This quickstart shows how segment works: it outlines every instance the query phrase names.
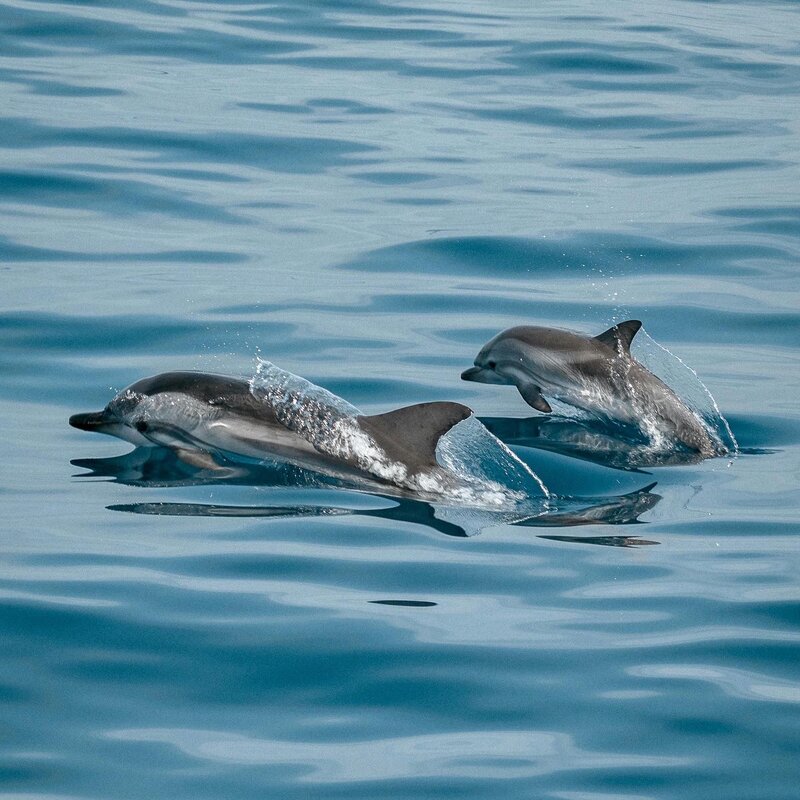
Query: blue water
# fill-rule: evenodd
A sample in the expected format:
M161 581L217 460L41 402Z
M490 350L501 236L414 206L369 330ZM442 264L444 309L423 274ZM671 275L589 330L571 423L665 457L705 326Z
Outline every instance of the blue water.
M239 3L14 0L0 3L0 345L2 552L0 556L0 796L19 798L553 798L557 800L796 798L800 781L800 549L798 539L800 456L800 199L800 6L787 2L449 2L442 0ZM291 472L257 466L235 479L205 480L168 452L130 453L126 443L68 428L69 414L101 408L122 386L168 368L251 375L258 355L313 381L370 414L436 398L468 403L562 499L537 523L465 526L427 503L300 483ZM596 333L629 316L696 371L729 420L743 453L737 458L632 470L550 441L559 421L538 421L513 388L458 381L484 341L506 326L528 322Z

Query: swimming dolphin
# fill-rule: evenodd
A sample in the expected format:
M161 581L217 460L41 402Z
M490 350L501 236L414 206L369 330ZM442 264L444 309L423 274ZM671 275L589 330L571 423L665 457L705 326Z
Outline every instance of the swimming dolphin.
M357 477L384 485L395 485L412 491L429 489L434 482L446 483L447 473L436 461L436 443L452 427L473 413L467 406L449 402L427 402L372 416L343 414L334 404L326 405L324 398L339 399L325 393L308 399L301 391L279 386L277 391L256 392L248 381L225 376L195 372L170 372L139 380L118 394L102 411L71 415L69 424L80 429L114 435L137 446L166 446L191 465L212 469L220 468L213 455L220 452L260 459L272 457L336 477Z
M715 442L708 428L668 386L632 357L630 350L631 341L643 324L637 320L627 320L594 337L561 329L527 326L513 327L498 334L480 350L472 366L461 374L463 380L494 384L515 385L528 405L543 413L550 413L552 409L545 395L606 418L637 427L652 438L667 436L705 457L723 454L724 450L720 442Z

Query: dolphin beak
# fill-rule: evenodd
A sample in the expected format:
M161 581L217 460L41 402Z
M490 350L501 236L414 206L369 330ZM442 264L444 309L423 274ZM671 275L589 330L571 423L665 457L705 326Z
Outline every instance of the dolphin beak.
M462 380L487 384L500 385L507 385L510 381L497 373L493 368L473 366L462 373L461 378Z
M102 428L109 423L103 411L95 412L81 413L73 415L69 418L69 424L73 427L83 430L89 431L102 432Z

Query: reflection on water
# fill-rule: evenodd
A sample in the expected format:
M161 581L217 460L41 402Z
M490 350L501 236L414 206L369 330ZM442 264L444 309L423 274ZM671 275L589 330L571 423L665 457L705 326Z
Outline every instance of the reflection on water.
M434 607L438 605L437 603L430 601L408 600L397 600L388 599L384 600L372 600L367 602L373 604L401 607L424 608Z
M516 730L477 729L452 733L386 737L340 742L318 741L302 742L260 738L218 730L149 728L111 730L108 739L150 744L163 743L203 764L226 763L242 767L291 766L302 770L302 784L329 785L434 777L440 780L509 779L579 771L605 772L617 769L637 770L686 766L694 759L654 755L646 757L604 750L590 751L580 747L570 736L557 732L532 729Z
M91 477L110 478L117 482L132 486L171 487L194 486L223 482L228 484L254 486L323 486L333 484L333 479L301 468L286 462L269 462L253 463L235 462L218 453L213 456L220 469L209 470L197 467L180 458L173 450L163 447L139 447L125 454L111 457L74 459L70 462L73 466L89 470L89 474L81 474L76 477Z
M484 417L480 419L490 432L509 445L546 450L620 469L634 469L648 467L697 463L705 458L698 452L677 444L668 451L652 449L635 428L621 425L614 425L594 419L553 416L537 416L526 418Z
M568 542L595 545L617 547L633 547L659 544L659 542L640 538L635 536L610 536L588 537L578 537L547 535L543 535L538 538L562 542Z
M211 517L280 518L311 516L324 516L332 514L344 514L351 513L346 509L324 506L246 506L164 502L145 502L128 504L113 504L106 507L110 510L157 516Z
M638 517L655 506L661 500L661 496L652 492L657 483L653 482L636 491L613 497L580 500L576 499L562 498L560 506L568 506L572 503L591 503L583 507L559 511L551 514L545 514L527 521L525 524L530 526L557 527L579 526L597 524L609 524L618 525L639 523Z
M11 798L235 800L643 800L797 800L800 655L797 525L800 208L798 2L721 2L567 3L352 0L262 3L0 0L0 360L3 409L2 550L0 557L0 795ZM69 413L100 406L138 376L179 368L245 374L257 351L372 413L421 401L454 400L475 409L556 494L550 507L512 525L415 502L348 491L285 465L224 463L224 471L202 471L157 448L108 459L68 460L124 452L65 426ZM657 465L642 461L625 433L566 418L511 420L532 413L515 391L472 386L457 377L484 342L506 327L529 324L596 332L631 316L698 371L728 418L744 453L771 447L767 457Z
M514 512L454 508L413 498L377 494L389 504L386 508L357 509L328 505L239 505L198 502L142 502L108 505L109 510L154 516L272 518L313 517L349 514L423 525L448 536L467 537L499 524L529 527L570 527L600 524L621 525L638 523L642 514L651 509L662 499L652 491L656 484L651 483L641 489L622 495L600 498L559 497L550 504ZM71 464L89 470L78 478L104 477L123 484L141 487L160 488L214 485L230 485L260 487L336 487L334 480L282 464L231 464L218 471L211 471L189 465L167 448L138 448L124 455L106 458L74 459ZM607 537L609 542L593 540L589 543L618 545L618 539L631 537ZM583 538L561 537L560 541L584 541Z
M480 420L489 431L506 444L516 447L544 450L618 469L637 471L653 467L691 465L704 459L700 454L677 444L668 451L651 449L635 428L586 417L570 417L554 415L521 418L503 417L481 417ZM743 447L736 444L735 455L766 455L778 452L773 449L758 447Z

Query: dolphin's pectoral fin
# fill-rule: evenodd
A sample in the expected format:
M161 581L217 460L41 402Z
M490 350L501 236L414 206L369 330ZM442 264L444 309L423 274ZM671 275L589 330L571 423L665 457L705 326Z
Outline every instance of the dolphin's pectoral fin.
M633 338L640 329L642 325L641 321L637 320L629 320L620 323L610 328L606 331L594 337L594 339L610 347L617 352L621 351L626 354L630 354L630 346Z
M185 463L197 468L216 472L221 471L229 471L228 468L220 466L209 452L198 450L194 450L179 448L172 448L178 458Z
M373 438L389 457L405 464L415 471L436 466L435 452L439 439L459 422L471 416L472 410L461 404L450 402L429 402L406 407L383 414L370 416L359 415L357 419L360 427Z
M168 448L173 451L181 461L197 468L218 471L224 468L219 465L210 452L200 446L189 433L169 424L140 420L136 425L137 431L154 444Z
M519 392L528 405L543 413L549 413L553 410L550 405L541 393L541 388L531 383L520 383L518 387Z

